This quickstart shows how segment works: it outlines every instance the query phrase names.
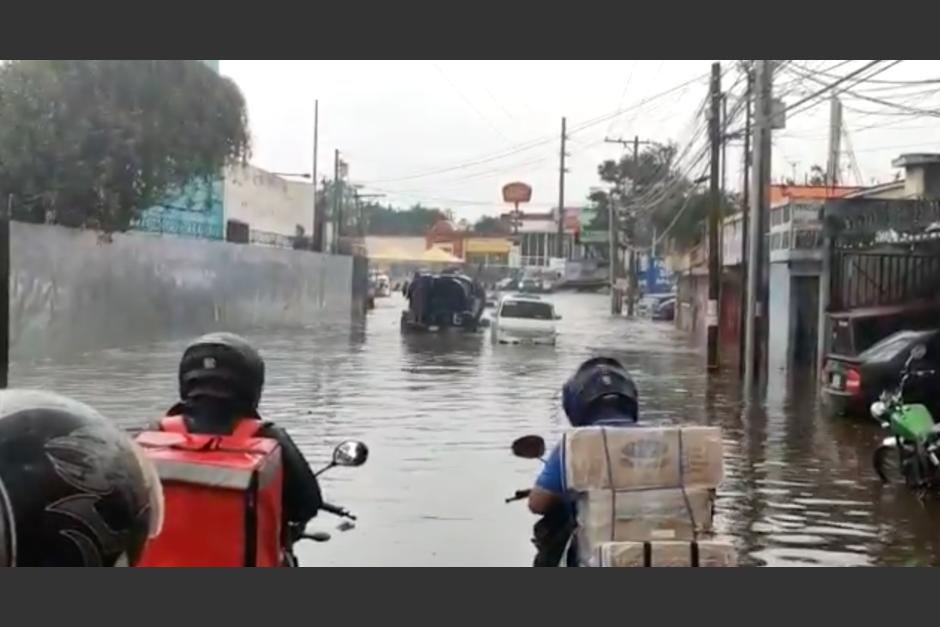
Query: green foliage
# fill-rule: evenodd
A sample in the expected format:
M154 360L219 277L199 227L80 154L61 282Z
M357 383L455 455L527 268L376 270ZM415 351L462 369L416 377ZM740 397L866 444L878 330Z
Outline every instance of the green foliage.
M365 204L363 207L368 226L368 234L373 235L400 236L424 236L434 223L447 217L445 212L440 209L427 207L417 204L407 209L398 209L391 206L384 206L377 204Z
M140 211L157 204L192 182L217 178L226 162L245 159L250 151L245 101L237 86L197 60L17 60L0 67L0 194L13 194L15 219L113 231L126 230Z
M483 216L474 224L473 229L474 232L481 235L498 236L510 234L512 230L511 226L497 217L489 216Z
M620 161L606 160L598 166L599 178L611 188L611 192L593 191L588 198L598 211L590 227L591 230L607 230L610 203L614 202L621 215L621 229L626 230L634 242L641 246L649 246L655 234L660 234L669 229L668 236L678 248L683 249L693 246L700 241L710 206L708 196L674 166L677 153L676 145L650 145L634 159L632 153L625 155ZM722 199L722 213L727 216L735 211L735 204L730 196Z
M808 180L808 185L821 186L826 185L826 172L823 167L815 163L811 168Z

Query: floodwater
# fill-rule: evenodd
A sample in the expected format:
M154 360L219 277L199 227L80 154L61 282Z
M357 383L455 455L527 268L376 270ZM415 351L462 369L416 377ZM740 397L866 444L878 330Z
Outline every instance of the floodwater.
M601 351L621 358L638 381L643 419L721 425L724 434L727 476L718 497L718 530L735 538L744 565L940 565L940 509L932 501L925 505L899 487L881 487L870 468L870 453L880 436L871 420L823 417L811 392L796 382L772 381L764 407L744 408L733 375L708 382L701 355L669 324L611 318L606 295L557 294L552 297L562 317L558 347L492 346L488 333L457 337L402 337L397 326L402 297L382 298L363 324L320 325L288 334L246 333L264 352L268 378L261 411L288 428L315 467L327 462L332 446L346 439L364 439L372 451L367 465L357 469L337 468L322 476L325 497L360 516L355 530L336 531L337 519L323 513L308 528L333 532L333 540L323 544L301 543L297 552L303 565L412 565L523 566L531 563L531 517L522 502L506 505L502 499L531 484L540 464L511 457L508 444L521 434L536 433L553 442L565 424L557 390L581 360ZM13 364L13 385L53 389L87 402L133 429L163 412L175 399L175 369L182 342L89 353L70 363Z

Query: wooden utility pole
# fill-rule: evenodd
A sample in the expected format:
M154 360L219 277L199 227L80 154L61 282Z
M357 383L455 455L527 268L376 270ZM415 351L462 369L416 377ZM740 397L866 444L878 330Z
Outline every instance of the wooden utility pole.
M628 307L628 316L634 316L636 285L636 261L634 235L633 230L635 226L635 209L631 208L628 218L631 231L628 235L627 249L629 273L628 284L629 291L627 295ZM626 147L632 144L633 150L634 177L632 177L633 187L631 191L631 196L636 197L639 189L638 173L639 169L639 145L656 145L655 141L641 140L637 135L631 141L620 138L604 138L605 143L616 143ZM614 294L615 279L612 277L612 313L620 313L622 306L619 290ZM617 303L615 308L613 302L616 297ZM616 269L618 274L620 269L618 264ZM616 241L612 234L612 241Z
M710 208L708 226L709 270L708 293L708 302L706 315L707 333L707 366L710 371L719 369L718 322L718 309L720 289L720 270L719 229L721 224L720 169L721 152L723 141L721 126L722 97L721 88L721 72L720 63L712 63L710 90L711 103L709 125L711 163L710 164Z
M745 371L744 378L745 390L750 393L760 373L758 359L758 348L761 341L758 333L762 330L766 312L763 290L764 259L765 253L764 233L767 222L769 206L772 114L772 69L770 60L759 60L755 62L754 87L755 102L752 181L750 192L750 215L748 251L747 312L745 331Z
M9 354L10 340L9 336L10 324L9 314L10 304L10 290L9 286L11 277L10 234L10 223L12 215L13 195L9 194L5 208L0 208L0 389L8 388L9 378Z
M750 184L749 172L751 161L751 107L753 84L753 70L748 64L745 68L746 76L746 88L745 97L746 115L745 120L743 156L743 188L742 199L740 285L739 306L739 376L743 377L745 370L745 344L744 335L747 317L747 311L748 257L749 206L750 200L749 196Z
M323 252L322 231L322 226L318 218L317 206L318 162L318 100L315 99L314 108L313 152L312 167L312 185L313 195L312 206L313 218L311 238L313 251Z
M342 214L342 191L340 179L340 153L338 149L334 149L334 165L333 194L333 232L332 236L331 249L334 254L339 253L339 242L341 234Z
M612 190L608 195L609 245L609 276L611 300L611 314L618 315L622 312L622 302L619 291L617 287L619 248L618 226L619 218L619 214L616 204L616 195Z
M566 168L565 164L566 158L566 118L562 116L561 123L560 158L559 173L559 188L558 211L557 237L556 248L556 257L561 258L565 258L564 249L564 234L565 210L564 206L565 200L565 180Z

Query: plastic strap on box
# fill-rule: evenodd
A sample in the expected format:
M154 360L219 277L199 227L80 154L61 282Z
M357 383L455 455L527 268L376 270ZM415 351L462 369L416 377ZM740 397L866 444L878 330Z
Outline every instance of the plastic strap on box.
M608 479L611 498L611 514L610 537L611 542L615 541L616 517L616 493L612 471L612 462L610 454L606 427L601 427L601 432L603 441Z
M687 493L684 478L684 465L683 431L680 427L678 430L678 450L679 472L679 485L692 527L693 546L697 546L693 553L693 558L697 558L697 549L698 531L693 509Z

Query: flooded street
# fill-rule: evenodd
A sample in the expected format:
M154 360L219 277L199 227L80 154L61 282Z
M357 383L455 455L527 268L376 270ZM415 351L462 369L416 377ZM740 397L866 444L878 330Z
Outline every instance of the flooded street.
M247 333L267 360L267 382L262 403L263 415L286 426L315 466L327 461L333 445L347 438L367 441L372 456L362 469L336 469L322 477L327 500L347 507L360 518L356 530L334 533L331 543L298 545L299 560L307 565L528 565L531 559L530 530L534 519L521 503L504 505L503 498L531 485L539 464L511 457L508 444L518 436L536 432L552 442L566 423L559 402L559 385L586 356L603 351L621 358L640 386L642 419L715 424L724 428L727 477L719 496L718 528L736 539L745 565L940 565L940 512L934 503L923 505L901 488L880 486L871 470L870 455L880 435L873 420L825 418L817 409L813 394L785 381L772 383L765 410L744 410L734 376L708 384L702 358L670 324L609 318L607 295L558 294L552 297L562 317L557 348L492 346L488 333L453 338L403 337L398 330L401 296L379 300L363 326L323 325L290 334ZM128 427L139 427L169 407L176 398L176 368L183 342L90 353L69 363L13 364L12 386L50 388L90 403ZM338 520L323 513L309 529L332 531Z

